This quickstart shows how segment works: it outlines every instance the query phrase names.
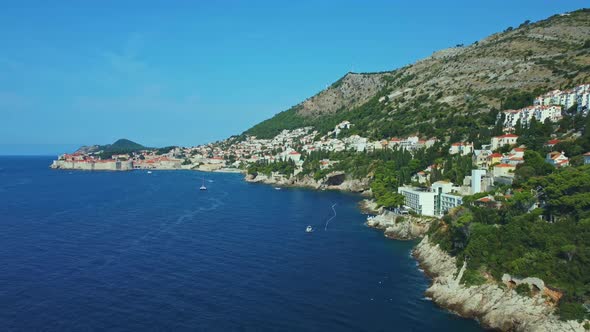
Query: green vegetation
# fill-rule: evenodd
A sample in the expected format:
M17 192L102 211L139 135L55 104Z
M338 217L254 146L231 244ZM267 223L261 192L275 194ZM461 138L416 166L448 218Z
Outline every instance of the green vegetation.
M535 97L547 91L543 88L538 88L531 91L518 91L520 90L504 91L503 93L504 97L501 102L501 110L512 109L519 109L528 106L532 105Z
M303 155L303 171L298 176L310 175L317 180L323 179L332 171L343 171L350 178L370 178L372 191L378 204L388 208L399 205L403 200L397 193L397 187L413 182L411 176L433 164L430 181L449 180L460 185L474 166L471 156L448 155L448 143L463 141L473 142L476 148L489 143L491 137L502 134L503 115L500 110L516 109L531 105L535 96L556 88L565 89L588 81L590 69L587 58L590 41L583 36L575 43L528 38L535 28L555 25L588 26L589 10L580 10L565 16L556 16L538 23L525 22L515 29L511 27L487 41L465 49L457 56L434 61L427 71L410 66L379 74L381 88L376 94L349 101L348 106L327 111L305 109L302 103L255 126L243 134L269 139L283 130L311 126L323 136L344 120L354 123L353 127L340 133L338 138L359 134L373 141L416 134L421 137L435 137L443 141L430 148L411 152L389 149L366 153L321 151ZM582 154L590 150L590 118L574 112L575 107L565 111L563 119L558 123L531 121L527 128L517 124L518 145L526 145L524 163L517 166L513 186L498 186L491 192L464 197L464 206L457 208L430 228L431 239L462 262L469 262L461 282L469 285L481 285L490 277L499 280L504 273L522 277L538 277L565 294L558 306L562 319L579 319L589 316L580 304L590 302L590 166L582 166ZM448 75L444 71L487 56L527 62L534 70L529 71L515 66L482 75ZM248 173L274 173L292 174L294 165L284 162L269 164L263 162L250 166ZM552 150L565 152L574 167L557 169L545 162L545 155ZM478 199L490 195L503 207L496 209L479 205ZM544 145L557 134L561 141L553 149ZM529 286L521 285L515 290L521 294L532 295ZM346 76L332 84L331 89L342 89ZM448 83L444 87L431 81L443 76ZM320 162L327 158L333 165L326 169ZM508 69L512 73L504 78L505 84L499 79ZM520 82L521 72L531 74ZM503 147L499 152L507 152L512 147ZM551 50L551 54L543 53L539 49Z
M279 161L271 163L264 161L260 161L253 164L248 167L247 172L249 174L256 174L260 173L265 175L270 176L272 172L277 172L286 176L289 177L294 173L295 167L295 163L292 161Z
M134 151L144 149L146 148L143 145L139 144L127 139L120 139L110 145L104 146L104 149L119 150L132 150Z
M158 155L161 155L166 154L175 149L177 147L175 146L168 146L166 147L158 148L155 153Z
M261 122L245 132L245 134L252 135L262 139L271 138L275 136L285 129L289 129L290 130L307 126L307 121L302 117L297 114L297 110L300 109L300 106L295 106L290 109L277 114L272 118Z
M397 173L394 161L389 161L381 164L376 168L374 178L371 187L374 196L378 205L388 208L398 207L404 203L404 197L396 192L399 182L396 176Z
M506 199L503 208L499 210L479 207L469 203L452 214L444 217L442 222L431 230L433 240L461 260L467 259L470 270L484 270L499 280L503 273L525 277L532 276L541 278L549 285L565 292L560 313L565 313L563 317L577 313L575 318L579 319L584 317L580 312L570 310L590 299L590 166L563 168L547 175L532 177L515 189L514 195ZM545 202L544 206L531 211L537 193L541 202ZM467 198L465 202L474 202Z
M485 284L487 280L481 275L480 271L474 270L468 267L465 271L461 280L461 282L467 286L476 286L480 285Z
M96 147L96 151L103 151L98 155L102 159L111 159L112 155L121 154L126 154L146 149L143 145L139 144L127 139L120 139L112 144L104 145Z
M515 289L516 292L521 295L530 296L532 295L531 289L529 285L525 283L521 283L523 284L518 285Z

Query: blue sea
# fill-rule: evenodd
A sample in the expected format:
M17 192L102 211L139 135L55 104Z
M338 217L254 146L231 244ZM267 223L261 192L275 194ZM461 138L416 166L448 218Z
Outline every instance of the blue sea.
M187 171L168 171L96 172L49 170L50 157L0 157L0 330L5 331L481 331L476 322L459 318L437 307L422 295L430 283L410 255L414 243L388 240L378 231L364 226L365 218L356 207L361 197L336 192L295 189L276 190L270 186L245 183L239 174L202 173ZM198 190L204 175L208 189L205 193ZM304 232L307 224L316 228L312 234Z

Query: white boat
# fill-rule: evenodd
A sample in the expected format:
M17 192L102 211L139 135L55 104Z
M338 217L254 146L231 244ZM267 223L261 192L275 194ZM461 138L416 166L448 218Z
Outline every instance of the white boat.
M281 188L280 187L276 187L273 189L277 190L281 190Z
M313 229L311 225L308 225L306 229L306 233L310 233L313 232Z
M202 191L208 190L207 189L205 185L205 180L203 176L203 181L201 187L198 189Z
M152 174L152 171L147 171L147 174Z

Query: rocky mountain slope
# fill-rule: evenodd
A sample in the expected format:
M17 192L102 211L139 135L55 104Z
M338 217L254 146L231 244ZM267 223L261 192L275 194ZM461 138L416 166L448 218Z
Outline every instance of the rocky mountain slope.
M487 125L483 120L478 123L478 115L484 115L494 110L522 106L536 93L590 82L590 9L585 9L556 16L534 23L525 22L517 28L510 28L467 46L461 46L439 51L429 57L407 66L390 72L372 73L349 73L328 88L298 105L250 129L245 133L261 137L272 136L282 129L289 129L305 125L311 125L321 130L327 130L343 119L354 120L362 130L367 131L377 137L401 134L411 131L427 131L438 126L450 117L464 114L478 125ZM399 128L391 122L398 122L402 124Z

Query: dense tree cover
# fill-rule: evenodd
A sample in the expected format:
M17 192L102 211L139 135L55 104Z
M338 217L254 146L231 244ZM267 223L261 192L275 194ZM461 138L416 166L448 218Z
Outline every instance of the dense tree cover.
M501 107L503 110L508 109L517 109L532 105L535 97L547 91L542 88L538 88L532 91L522 91L518 90L508 91L502 92L505 96L501 102Z
M375 173L373 181L371 185L371 189L378 205L388 208L398 207L404 203L404 197L396 192L399 185L399 182L396 176L397 173L394 160L381 163L375 170Z
M96 151L102 151L97 155L102 159L111 159L112 155L121 154L125 154L142 150L147 149L143 145L139 144L127 139L120 139L112 144L102 145L97 147Z
M560 303L560 312L563 318L582 318L584 310L580 310L581 304L590 300L590 165L560 169L544 176L533 176L519 187L515 188L511 197L505 199L501 191L496 200L504 201L504 206L499 210L478 206L472 203L476 200L466 197L464 207L456 209L431 230L431 237L443 248L461 260L467 260L470 272L466 282L477 283L477 271L486 271L499 280L503 273L524 277L538 277L544 280L548 285L564 292L564 297ZM542 205L534 210L537 197Z
M515 173L515 180L517 184L524 182L531 178L531 177L547 175L553 172L555 169L552 165L548 164L540 153L532 150L526 150L524 154L524 163L517 166Z
M289 129L290 130L307 126L306 125L306 119L296 113L300 108L298 105L287 110L277 114L273 117L258 124L246 131L245 134L252 135L262 139L267 139L272 138L285 129Z
M457 184L461 184L466 176L471 174L471 170L474 168L472 158L470 155L466 156L454 155L449 155L445 158L444 167L444 179L445 179Z
M322 174L326 174L332 171L343 171L352 178L377 177L381 171L388 172L390 171L395 172L395 177L397 180L396 187L400 185L407 184L411 182L412 175L434 163L438 160L443 161L442 157L447 149L445 145L438 143L431 147L419 149L412 152L401 149L389 149L377 150L365 153L360 153L352 151L341 151L337 152L323 151L316 151L303 155L304 162L302 175L313 175L317 179L323 178ZM337 162L328 170L320 170L319 160L327 159ZM382 167L383 163L387 163L387 167Z
M249 174L256 174L261 173L270 176L272 172L277 172L286 176L289 177L294 173L296 167L295 162L290 160L286 161L278 161L270 163L264 160L252 164L248 167L247 172Z

